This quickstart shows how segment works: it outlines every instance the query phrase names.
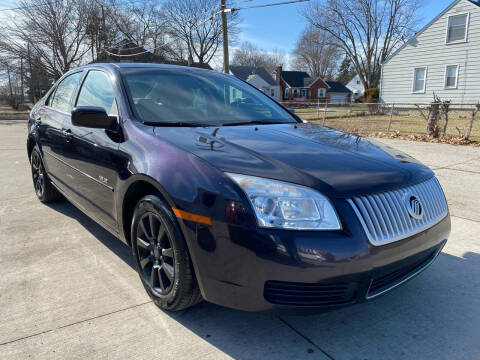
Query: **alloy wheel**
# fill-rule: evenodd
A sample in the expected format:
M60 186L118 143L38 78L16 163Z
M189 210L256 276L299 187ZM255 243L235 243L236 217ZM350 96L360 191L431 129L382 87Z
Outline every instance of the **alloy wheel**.
M142 276L146 283L150 285L151 289L156 292L163 295L167 294L171 290L175 277L175 262L174 253L171 240L165 225L157 214L148 211L140 220L137 229L137 235L136 244L139 264L142 270Z
M45 187L45 178L43 166L39 153L36 151L34 151L32 157L31 161L32 165L32 174L34 185L35 190L38 197L42 197Z

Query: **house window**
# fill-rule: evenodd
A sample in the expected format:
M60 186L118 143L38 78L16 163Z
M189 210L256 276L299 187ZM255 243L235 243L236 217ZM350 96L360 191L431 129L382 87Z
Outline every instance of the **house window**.
M462 42L466 41L467 35L468 14L459 14L461 15L456 15L448 17L447 36L447 43Z
M306 92L307 94L306 89L301 89L301 96L302 98L306 98Z
M360 84L360 80L358 80L356 82L358 86Z
M275 97L275 90L276 89L272 88L270 90L270 95L271 97Z
M324 88L318 88L317 93L317 97L320 98L325 98L326 93L326 89Z
M427 68L425 67L414 68L413 92L420 93L424 93L425 91Z
M285 88L284 91L284 98L289 98L289 92L288 88Z
M445 88L457 88L458 80L458 76L459 66L457 65L448 65L447 67L446 65L445 78Z

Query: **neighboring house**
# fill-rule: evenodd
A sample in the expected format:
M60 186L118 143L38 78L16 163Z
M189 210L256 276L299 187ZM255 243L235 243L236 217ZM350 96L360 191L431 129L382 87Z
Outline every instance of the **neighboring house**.
M365 89L363 84L360 79L359 75L357 75L349 81L346 85L346 86L352 93L353 98L356 100L362 97L364 93Z
M212 70L209 64L183 60L185 61L171 61L160 55L147 51L144 47L138 46L133 42L127 39L121 41L114 47L109 48L108 51L104 51L99 54L98 58L91 62L106 62L111 63L124 62L147 63L157 63L175 65L197 67Z
M230 73L240 79L247 82L263 92L274 99L278 101L279 99L279 87L277 83L263 66L258 67L252 66L242 66L230 65Z
M280 87L280 101L311 101L316 100L327 101L333 103L347 103L351 101L351 91L342 84L338 82L324 80L320 77L316 78L312 78L308 73L301 71L283 71L282 66L278 66L274 73L276 80Z
M478 103L480 99L480 70L478 63L480 56L480 3L476 1L464 0L457 0L436 17L404 45L385 61L382 67L381 88L380 97L382 102L391 103L426 103L432 101L434 93L444 100L450 100L454 103Z

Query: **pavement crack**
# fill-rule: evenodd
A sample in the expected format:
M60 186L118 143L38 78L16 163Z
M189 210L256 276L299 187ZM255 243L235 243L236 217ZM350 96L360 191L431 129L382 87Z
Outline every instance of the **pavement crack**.
M284 319L278 315L278 319L284 324L304 339L323 354L329 359L331 360L335 360L333 356L332 356L309 338L297 329L294 326Z
M0 344L0 346L7 345L19 341L34 337L55 331L55 330L62 329L75 325L79 324L100 318L114 314L124 311L142 306L148 304L152 303L152 301L148 301L146 302L134 305L107 313L74 322L66 325L60 326L54 329L50 329L37 333L25 336L4 342Z
M65 325L59 327L56 329L61 329L69 327L75 325L93 320L107 316L118 313L124 311L142 306L147 304L152 303L152 301L148 301L148 302L141 303L139 304L133 305L129 307L117 310L107 313L96 316L89 318L81 320Z
M470 162L478 160L480 160L480 157L477 157L467 160L456 163L450 164L443 166L441 166L437 168L432 168L433 171L444 169L448 169L452 167L453 166L463 165ZM455 169L450 169L453 170Z
M19 341L33 337L37 336L54 331L51 329L40 332L15 339L0 343L0 346L6 345Z
M480 221L478 220L473 219L460 216L452 214L451 213L451 217L455 217L463 220L474 222L476 223L480 223Z

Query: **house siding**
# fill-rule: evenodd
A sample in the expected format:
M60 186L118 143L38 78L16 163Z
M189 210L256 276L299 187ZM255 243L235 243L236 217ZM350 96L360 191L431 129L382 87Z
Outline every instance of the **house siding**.
M450 100L454 103L480 103L480 7L465 0L460 0L444 14L417 36L409 40L406 46L389 59L382 67L381 92L381 100L386 103L427 103L432 101L434 93L444 100ZM449 16L466 12L470 13L468 30L466 43L446 44L447 21ZM412 93L414 69L418 67L427 67L425 93ZM457 89L444 89L446 65L459 65Z

